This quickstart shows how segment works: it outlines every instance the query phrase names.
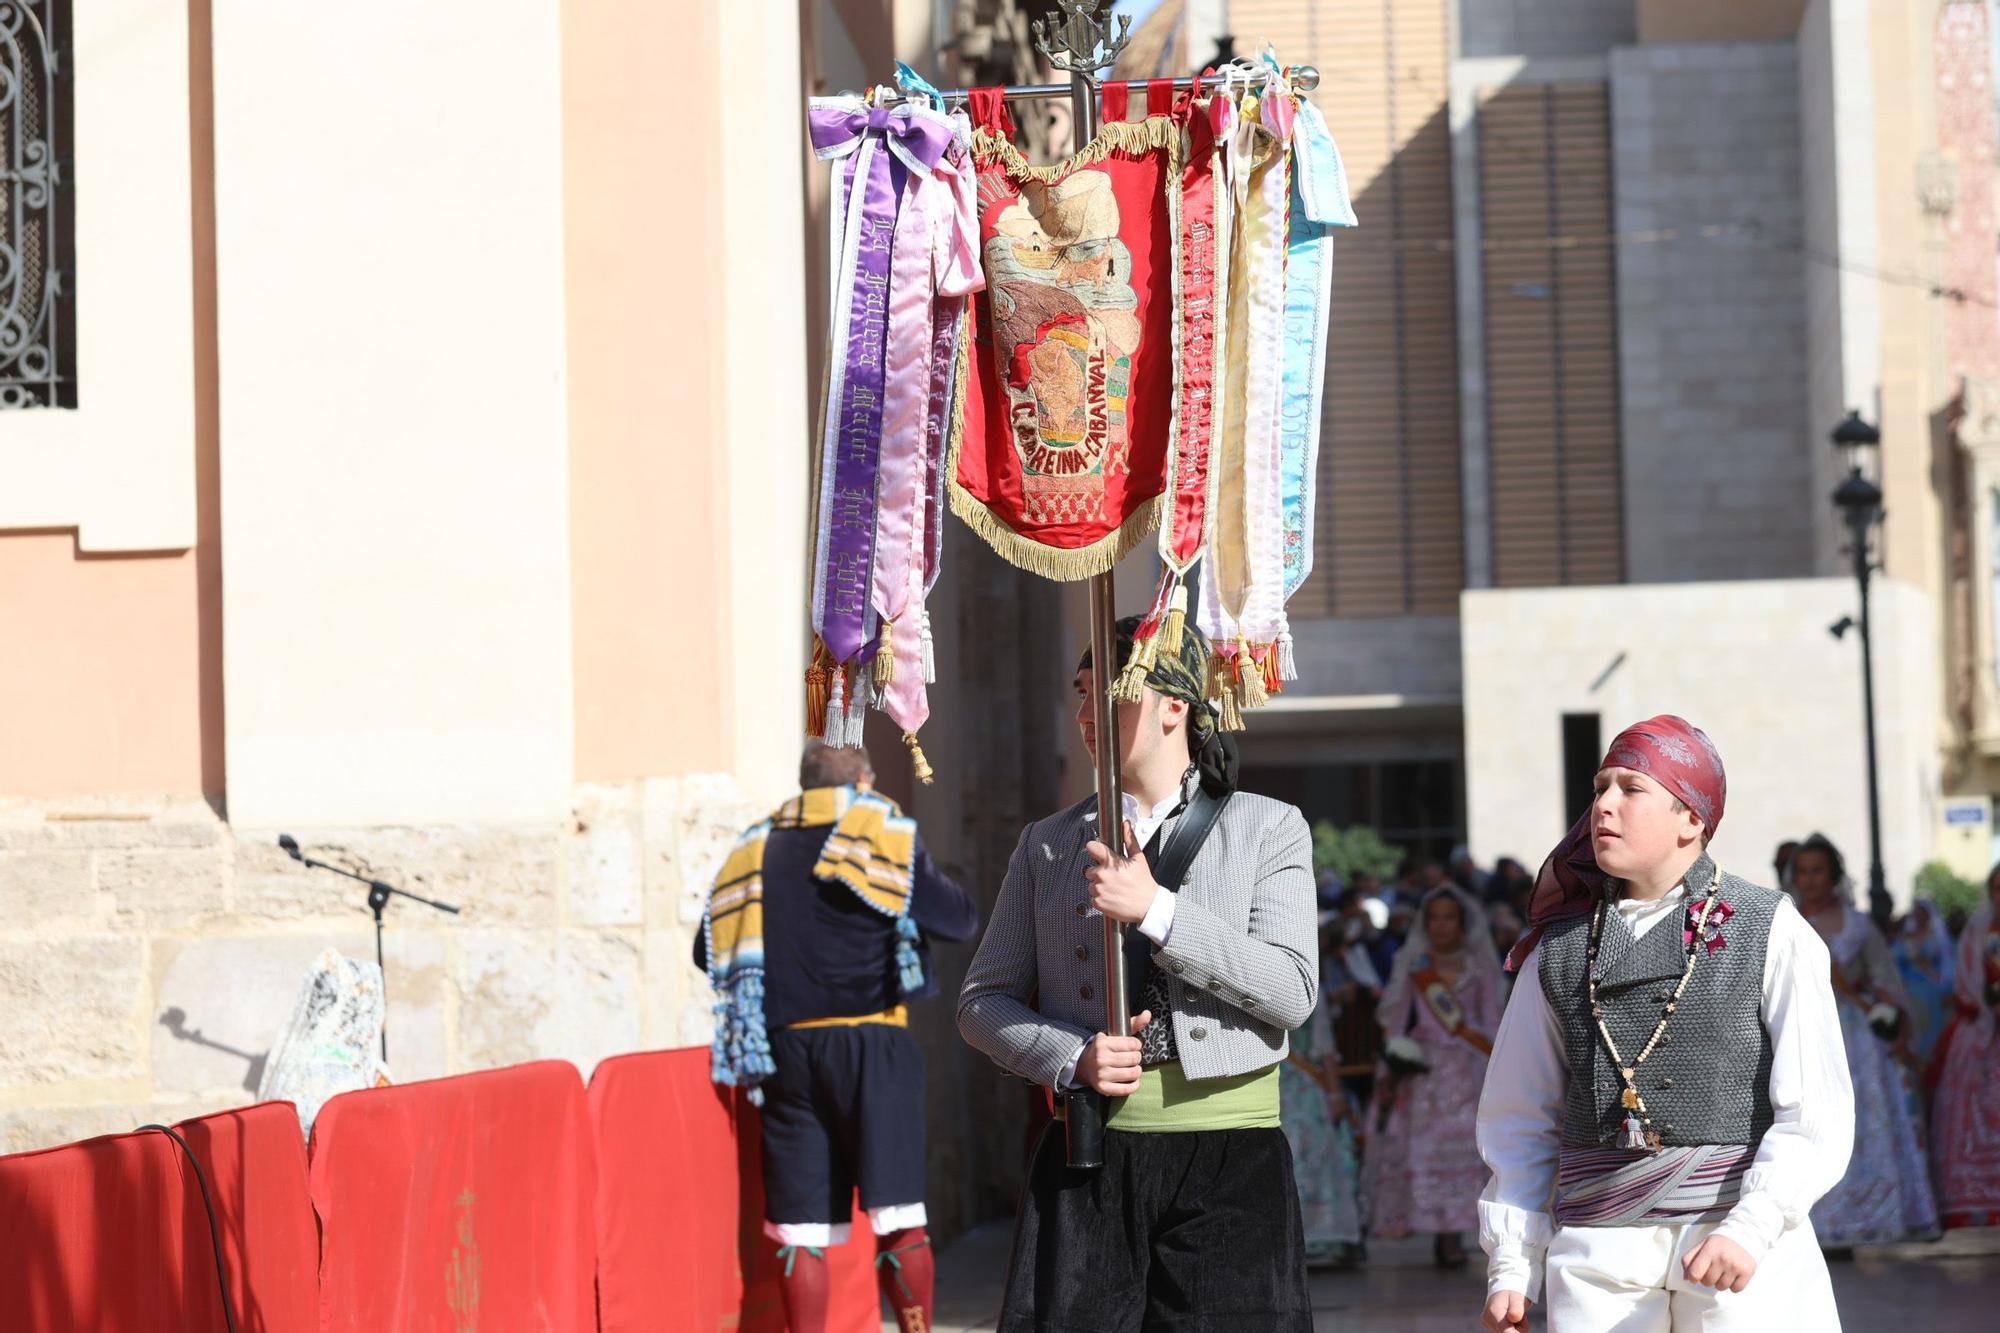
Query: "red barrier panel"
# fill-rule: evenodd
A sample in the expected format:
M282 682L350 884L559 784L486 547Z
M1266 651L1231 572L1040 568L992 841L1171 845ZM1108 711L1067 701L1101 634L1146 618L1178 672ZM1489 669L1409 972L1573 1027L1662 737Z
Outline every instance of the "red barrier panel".
M214 1207L238 1330L307 1333L317 1326L319 1239L308 1192L306 1149L298 1115L290 1102L271 1102L183 1121L177 1127L203 1168ZM182 1244L196 1254L213 1252L198 1192L184 1192L182 1212Z
M162 1133L114 1135L57 1148L0 1158L0 1329L134 1333L204 1333L225 1328L207 1214L196 1178L181 1148ZM243 1333L306 1333L314 1326L316 1244L306 1203L304 1157L296 1115L287 1103L273 1103L187 1123L182 1132L209 1178L238 1328Z
M311 1198L322 1224L320 1330L376 1333L483 1330L564 1333L593 1329L595 1249L591 1207L597 1169L581 1080L568 1062L545 1061L457 1077L345 1094L328 1101L316 1121L310 1156Z
M775 1244L763 1236L761 1175L755 1111L710 1082L707 1048L619 1056L599 1064L588 1089L601 1169L597 1205L601 1333L715 1333L723 1328L753 1333L784 1333ZM873 1271L874 1244L865 1217L857 1208L850 1243L831 1252L835 1333L877 1333L881 1327Z

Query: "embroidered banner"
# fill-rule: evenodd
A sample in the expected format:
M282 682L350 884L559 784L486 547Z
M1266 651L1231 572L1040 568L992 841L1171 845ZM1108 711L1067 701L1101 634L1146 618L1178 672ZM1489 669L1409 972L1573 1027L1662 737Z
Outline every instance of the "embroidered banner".
M1159 522L1174 407L1174 256L1182 139L1181 124L1169 115L1106 125L1085 149L1052 167L1032 167L1010 142L989 109L977 117L974 141L986 294L976 299L972 336L961 341L959 372L962 389L949 466L952 508L1006 559L1035 573L1062 580L1086 578L1109 568Z

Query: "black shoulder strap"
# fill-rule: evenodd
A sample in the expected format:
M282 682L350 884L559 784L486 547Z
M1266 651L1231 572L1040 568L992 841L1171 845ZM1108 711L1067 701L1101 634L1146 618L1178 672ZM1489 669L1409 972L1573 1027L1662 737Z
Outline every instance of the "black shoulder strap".
M1179 821L1162 852L1158 864L1152 867L1154 881L1172 892L1177 892L1187 872L1218 820L1232 793L1228 792L1217 798L1204 788L1198 787L1183 817Z

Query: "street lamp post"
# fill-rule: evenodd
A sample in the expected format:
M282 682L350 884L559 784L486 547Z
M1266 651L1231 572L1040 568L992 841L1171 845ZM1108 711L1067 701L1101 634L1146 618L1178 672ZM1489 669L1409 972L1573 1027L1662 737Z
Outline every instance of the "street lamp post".
M1850 471L1831 496L1849 531L1849 552L1859 594L1859 632L1862 660L1870 844L1869 911L1874 920L1885 926L1893 915L1881 853L1881 831L1870 606L1870 586L1873 569L1872 532L1883 518L1882 490L1862 474L1859 451L1880 446L1880 430L1861 419L1859 412L1851 412L1832 433L1831 441L1847 455Z

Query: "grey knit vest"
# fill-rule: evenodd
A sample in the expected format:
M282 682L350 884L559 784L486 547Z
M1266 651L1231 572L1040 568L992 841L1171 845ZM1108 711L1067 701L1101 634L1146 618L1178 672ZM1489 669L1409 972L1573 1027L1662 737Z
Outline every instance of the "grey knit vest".
M1658 1047L1638 1070L1636 1084L1664 1145L1755 1145L1774 1120L1768 1094L1773 1044L1760 1016L1764 967L1772 921L1783 895L1725 874L1720 896L1735 912L1721 932L1724 947L1698 950L1694 972ZM1540 946L1540 982L1561 1030L1569 1074L1562 1125L1562 1144L1578 1147L1615 1143L1623 1118L1622 1084L1590 1011L1585 972L1592 915L1563 919L1546 932ZM1616 909L1607 911L1597 962L1600 1001L1618 1051L1628 1065L1644 1046L1682 974L1686 956L1684 920L1659 922L1637 940ZM1717 871L1706 854L1688 872L1689 902L1698 904Z

